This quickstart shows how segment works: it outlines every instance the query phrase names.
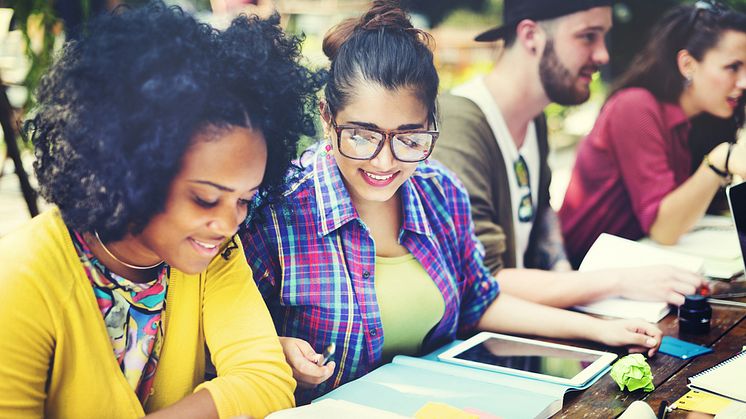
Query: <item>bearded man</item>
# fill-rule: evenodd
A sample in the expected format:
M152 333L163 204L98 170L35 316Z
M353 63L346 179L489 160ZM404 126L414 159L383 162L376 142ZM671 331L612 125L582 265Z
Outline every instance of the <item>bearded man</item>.
M454 89L440 98L441 133L433 157L455 172L469 192L476 234L485 248L485 263L500 282L501 290L534 301L559 307L568 307L614 296L683 302L683 294L694 289L703 280L693 274L667 267L621 269L590 273L573 272L566 256L557 215L549 204L550 170L548 164L547 130L543 110L548 104L576 105L586 101L590 94L589 85L595 72L610 59L604 39L612 24L612 0L504 0L503 25L484 32L474 39L481 42L502 41L501 53L490 72Z

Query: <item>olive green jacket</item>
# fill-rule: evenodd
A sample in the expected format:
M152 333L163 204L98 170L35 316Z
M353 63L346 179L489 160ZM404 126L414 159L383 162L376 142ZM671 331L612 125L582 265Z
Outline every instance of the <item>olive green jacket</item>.
M462 97L446 94L439 97L440 133L432 156L455 173L469 192L476 234L485 248L485 263L493 274L503 268L515 267L516 261L512 208L508 174L501 151L483 112L473 101ZM548 150L546 121L542 113L535 120L540 160L538 201L536 215L544 214L549 208L549 188L551 173L548 164ZM537 249L540 216L532 227L528 248L524 256L524 267L547 268L541 265Z

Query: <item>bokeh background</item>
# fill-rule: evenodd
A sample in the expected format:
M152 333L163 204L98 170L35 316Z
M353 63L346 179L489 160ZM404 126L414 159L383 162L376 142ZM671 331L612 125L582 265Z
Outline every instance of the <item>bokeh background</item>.
M31 146L18 136L18 123L33 114L34 92L40 78L66 40L74 39L84 32L88 19L117 7L138 6L144 0L0 0L0 120L3 128L0 132L0 237L47 206L33 194L36 186L33 176ZM614 7L614 27L607 39L611 61L592 82L592 97L586 104L568 108L551 104L546 111L550 128L551 164L553 169L552 204L557 207L561 202L574 158L575 144L589 131L606 96L607 86L626 68L632 57L642 46L654 21L667 9L679 3L693 3L680 0L618 0ZM474 35L501 23L503 0L401 0L402 5L410 12L415 25L429 31L434 37L436 62L441 78L441 92L489 70L499 51L499 44L473 42ZM309 67L321 68L328 64L320 48L324 33L332 26L347 17L358 15L368 7L368 2L360 0L167 0L217 27L225 27L238 13L254 13L265 16L275 12L280 13L285 31L304 37L303 53ZM746 0L729 0L728 6L746 12ZM16 154L14 144L19 146Z

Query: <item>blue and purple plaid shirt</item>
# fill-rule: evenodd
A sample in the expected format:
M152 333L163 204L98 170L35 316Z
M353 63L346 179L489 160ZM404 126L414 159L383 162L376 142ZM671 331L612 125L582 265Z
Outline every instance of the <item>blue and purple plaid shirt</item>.
M312 391L299 389L296 394L298 404L306 403L340 385L363 375L381 364L384 335L374 285L375 246L368 229L357 214L335 161L317 152L300 177L295 177L287 187L285 207L266 207L259 215L261 221L251 223L241 233L247 259L254 273L254 278L269 308L279 335L305 339L319 353L333 341L337 348L333 358L337 363L335 375ZM499 291L498 282L483 265L483 250L474 233L468 196L462 185L440 164L419 164L415 172L400 188L403 208L403 219L399 240L423 266L443 295L445 306L443 318L425 338L422 351L429 351L472 331ZM412 309L417 310L417 301L412 301Z

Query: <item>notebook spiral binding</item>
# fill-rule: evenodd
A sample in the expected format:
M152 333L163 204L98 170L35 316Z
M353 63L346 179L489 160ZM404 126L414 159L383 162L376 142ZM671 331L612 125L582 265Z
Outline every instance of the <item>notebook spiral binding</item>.
M739 358L742 356L746 356L746 349L733 356L719 363L714 366L707 369L688 378L691 380L704 375L725 365L726 364Z

